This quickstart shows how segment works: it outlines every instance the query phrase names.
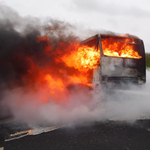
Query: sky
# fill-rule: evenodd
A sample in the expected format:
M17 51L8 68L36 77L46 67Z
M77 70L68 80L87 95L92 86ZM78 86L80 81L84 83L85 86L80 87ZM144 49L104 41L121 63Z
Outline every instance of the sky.
M23 1L17 0L0 0L0 5L5 5L15 10L20 16L25 17L30 16L40 18L44 18L48 17L54 19L67 22L77 26L81 26L86 29L93 30L99 30L110 31L118 33L126 34L126 33L138 36L140 38L144 41L145 47L145 52L150 52L150 43L149 39L150 29L150 0L121 0L123 1L117 0L27 0Z

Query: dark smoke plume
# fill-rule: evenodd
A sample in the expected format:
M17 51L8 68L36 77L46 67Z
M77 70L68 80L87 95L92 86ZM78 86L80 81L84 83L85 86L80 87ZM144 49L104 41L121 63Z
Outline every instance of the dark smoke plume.
M67 23L62 22L55 20L49 20L44 24L40 22L38 18L27 17L23 18L18 15L15 11L10 8L6 6L0 6L0 11L1 15L0 20L0 85L1 93L0 91L1 102L5 99L4 93L8 90L12 90L18 88L22 88L23 91L28 91L35 88L37 91L37 86L41 86L43 81L37 83L36 77L40 76L40 70L47 67L51 68L51 66L54 68L65 68L64 64L55 62L54 57L51 53L55 53L59 44L65 42L61 45L62 51L61 53L66 53L65 49L72 41L77 41L77 37L70 31L71 26ZM38 37L42 37L43 35L49 37L50 41L38 40ZM53 70L46 69L45 73L51 72L54 74L58 74L57 69ZM45 53L45 47L48 46L52 48L52 51L48 53ZM56 53L55 57L60 54ZM33 67L33 63L37 65ZM1 108L2 113L3 115L3 111ZM61 74L58 75L62 76Z
M48 63L52 62L53 64L53 58L49 56L44 53L44 46L49 43L47 43L42 41L38 42L37 41L37 37L42 35L41 34L41 33L38 29L38 23L40 22L37 22L37 27L36 29L35 23L31 25L32 21L34 22L34 17L30 23L31 17L28 21L27 18L21 18L17 13L5 6L1 7L8 13L3 13L3 16L0 21L0 76L0 84L1 88L13 88L17 86L23 86L27 85L26 78L30 78L29 70L31 69L31 65L29 60L26 58L32 58L32 60L36 62L39 66L40 67L42 67ZM67 26L62 25L63 23L56 21L51 20L50 25L52 26L48 27L47 26L49 25L42 26L43 31L48 33L50 37L51 41L51 46L53 49L53 51L55 51L60 41L67 41L68 43L74 40L76 37L70 34L71 35L66 35L62 32L65 32L65 28L67 28ZM11 17L15 16L16 17L16 22L10 18L9 19L9 15ZM24 30L20 31L17 31L17 27L18 29L22 28ZM25 25L19 22L20 21L25 22Z

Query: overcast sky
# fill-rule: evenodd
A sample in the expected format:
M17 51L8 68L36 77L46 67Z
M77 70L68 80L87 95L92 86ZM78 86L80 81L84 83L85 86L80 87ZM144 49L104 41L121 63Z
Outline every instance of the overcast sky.
M111 31L119 33L127 33L139 36L144 41L145 45L146 52L150 52L150 1L148 0L111 0L21 0L0 0L0 4L4 4L12 8L19 13L22 17L28 16L32 16L40 18L48 17L62 21L66 21L72 24L78 25L87 28L95 30L102 30Z

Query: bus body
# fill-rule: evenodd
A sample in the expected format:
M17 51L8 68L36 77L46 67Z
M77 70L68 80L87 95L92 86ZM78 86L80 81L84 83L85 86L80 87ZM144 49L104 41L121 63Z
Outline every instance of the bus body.
M117 83L123 83L121 82L128 83L130 82L134 83L141 84L146 82L146 71L145 54L144 45L142 40L135 36L130 35L126 34L127 35L110 35L98 34L96 35L91 37L81 42L83 43L80 44L87 45L90 47L94 47L97 52L99 49L100 54L100 58L98 67L94 69L93 70L93 87L94 87L100 84ZM128 57L124 56L123 58L120 54L120 56L114 56L111 54L106 54L108 49L110 53L113 50L117 52L118 55L122 49L123 49L127 50L130 55L130 50L131 46L134 49L135 53L139 55L141 57L139 58L133 58L132 56ZM115 54L115 53L116 52L112 53Z

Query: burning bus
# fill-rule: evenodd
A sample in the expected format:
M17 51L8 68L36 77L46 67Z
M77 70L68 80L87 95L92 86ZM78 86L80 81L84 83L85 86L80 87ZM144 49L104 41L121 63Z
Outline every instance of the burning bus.
M93 79L92 83L94 88L100 84L115 83L119 83L123 82L126 83L130 82L134 83L141 84L146 82L146 74L145 57L145 53L143 41L139 38L138 37L126 34L127 35L110 35L98 34L94 36L87 39L83 41L82 42L83 45L86 45L95 49L95 51L98 51L100 56L99 63L97 67L93 69Z

